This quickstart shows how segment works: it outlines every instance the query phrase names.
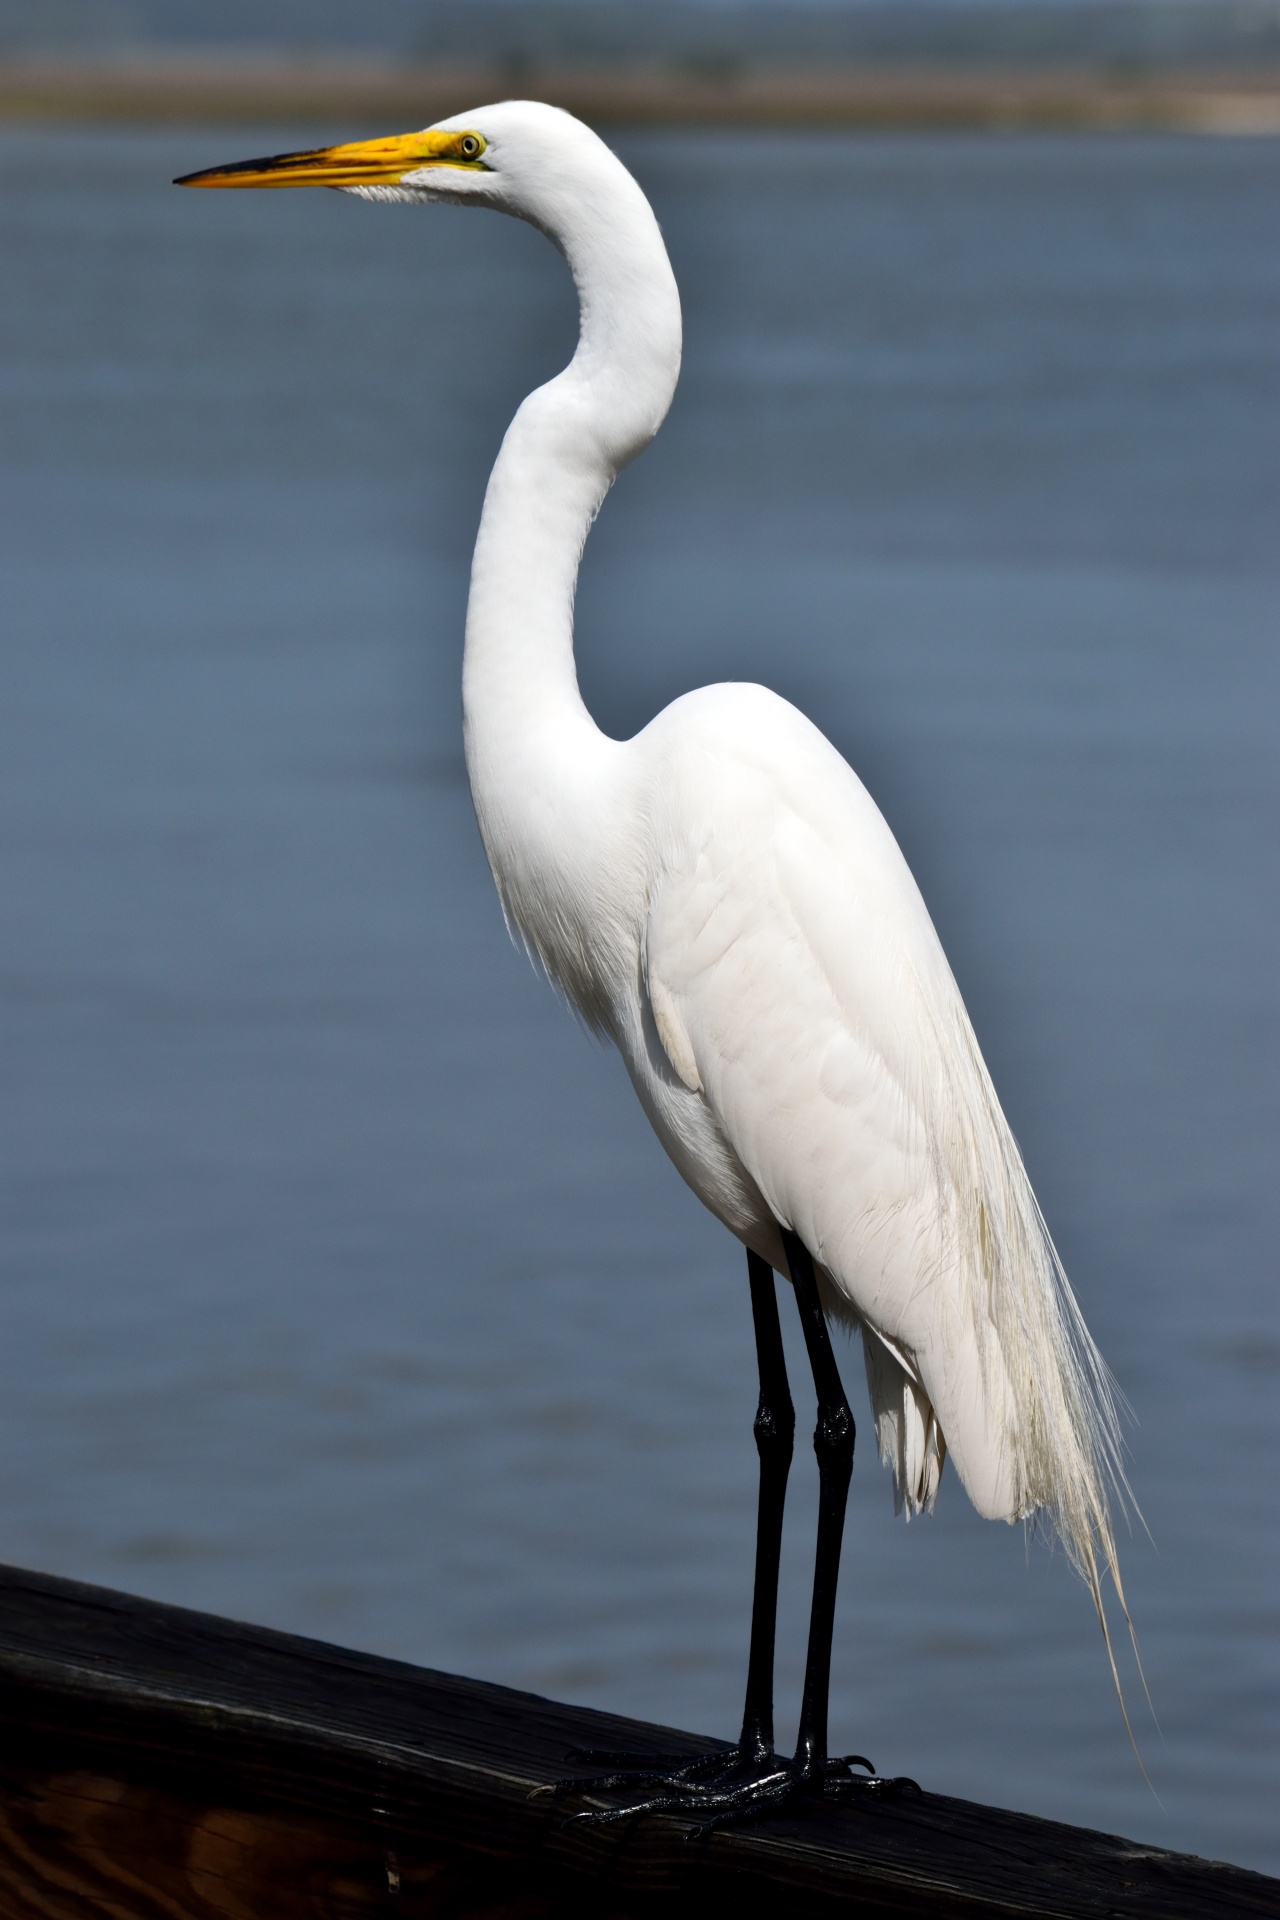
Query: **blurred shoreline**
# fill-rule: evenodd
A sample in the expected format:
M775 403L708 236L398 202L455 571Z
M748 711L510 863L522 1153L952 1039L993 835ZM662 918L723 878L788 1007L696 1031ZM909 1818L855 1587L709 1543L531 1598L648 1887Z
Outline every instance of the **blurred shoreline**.
M545 98L596 124L955 129L1164 130L1224 135L1280 134L1280 69L981 68L875 64L815 67L620 65L464 64L258 55L0 59L0 123L156 124L239 122L361 122L421 126L481 100L517 96Z

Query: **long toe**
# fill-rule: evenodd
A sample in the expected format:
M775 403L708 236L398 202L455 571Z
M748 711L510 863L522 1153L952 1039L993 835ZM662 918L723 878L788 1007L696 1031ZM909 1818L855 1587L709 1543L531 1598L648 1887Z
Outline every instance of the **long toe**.
M536 1789L538 1794L562 1799L600 1792L648 1786L672 1793L698 1789L700 1783L731 1774L741 1761L738 1749L725 1747L694 1754L642 1754L604 1750L571 1750L567 1757L602 1764L608 1771L572 1777L547 1788Z
M654 1813L675 1812L697 1816L697 1824L687 1837L693 1839L727 1825L751 1820L786 1802L796 1790L790 1763L776 1765L768 1772L717 1783L692 1783L632 1799L617 1808L593 1809L571 1816L575 1823L592 1826L606 1825Z
M572 1824L590 1827L605 1826L656 1813L686 1810L689 1803L684 1795L674 1792L661 1792L646 1796L637 1801L630 1801L618 1807L586 1810L569 1815Z
M688 1838L710 1834L722 1827L757 1820L794 1800L822 1798L844 1803L922 1791L910 1778L878 1776L866 1756L845 1754L826 1762L819 1780L801 1778L794 1760L745 1752L735 1748L719 1748L693 1756L591 1755L595 1759L627 1760L628 1766L560 1782L551 1791L556 1799L616 1792L626 1795L619 1805L588 1808L569 1816L577 1824L604 1826L659 1813L677 1812L696 1820Z
M723 1796L726 1803L700 1821L687 1836L691 1841L707 1836L722 1828L745 1824L783 1806L795 1796L798 1788L788 1768L782 1776L770 1782L760 1782L747 1797Z

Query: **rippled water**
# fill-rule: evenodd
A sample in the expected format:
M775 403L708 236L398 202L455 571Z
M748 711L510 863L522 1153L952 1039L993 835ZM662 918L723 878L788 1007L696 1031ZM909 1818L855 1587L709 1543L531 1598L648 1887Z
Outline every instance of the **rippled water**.
M298 141L298 134L6 135L0 142L0 551L3 557L0 747L4 1182L0 1549L2 1557L723 1735L735 1733L744 1671L754 1508L753 1364L742 1255L667 1168L615 1060L588 1043L506 940L461 775L457 689L466 564L486 469L513 404L569 352L574 316L562 265L538 235L496 218L366 207L331 195L181 196L172 173ZM1280 145L1159 140L702 138L663 134L624 142L663 219L687 302L687 372L667 430L619 486L591 541L579 604L582 681L604 725L630 731L676 691L713 677L761 677L810 710L866 776L921 878L1089 1319L1135 1409L1131 1474L1156 1545L1135 1536L1125 1566L1161 1733L1129 1689L1157 1803L1127 1748L1087 1599L1058 1556L973 1516L950 1474L934 1520L902 1527L862 1425L837 1637L832 1736L936 1787L1277 1869L1277 1323L1272 1162L1276 272ZM803 1451L794 1473L781 1625L780 1706L792 1727L804 1630L814 1471Z

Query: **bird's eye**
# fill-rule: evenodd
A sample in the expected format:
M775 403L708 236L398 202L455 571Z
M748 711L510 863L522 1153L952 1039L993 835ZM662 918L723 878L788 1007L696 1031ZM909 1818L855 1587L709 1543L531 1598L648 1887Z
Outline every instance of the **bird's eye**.
M465 134L460 141L460 152L464 158L474 158L480 153L482 144L478 136L471 134Z

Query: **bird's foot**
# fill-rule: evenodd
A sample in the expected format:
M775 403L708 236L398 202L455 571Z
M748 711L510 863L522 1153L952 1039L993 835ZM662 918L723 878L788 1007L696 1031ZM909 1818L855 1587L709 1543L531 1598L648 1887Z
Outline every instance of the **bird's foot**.
M816 1778L802 1771L798 1762L777 1755L735 1748L716 1748L692 1755L646 1755L601 1751L576 1752L568 1757L590 1762L609 1770L560 1782L550 1792L558 1799L627 1789L627 1797L621 1805L586 1810L570 1817L586 1825L603 1825L658 1812L679 1812L694 1816L697 1822L688 1837L693 1838L776 1811L793 1801L823 1799L847 1803L864 1796L887 1797L904 1792L920 1794L918 1783L906 1777L880 1777L865 1756L851 1755L829 1758Z

